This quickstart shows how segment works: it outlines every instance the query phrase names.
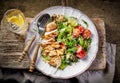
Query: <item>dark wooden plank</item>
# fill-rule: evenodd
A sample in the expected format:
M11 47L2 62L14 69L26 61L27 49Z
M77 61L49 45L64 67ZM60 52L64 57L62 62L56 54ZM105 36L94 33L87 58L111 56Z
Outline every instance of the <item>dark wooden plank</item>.
M99 18L94 18L92 19L94 23L96 26L97 32L98 30L99 42L99 47L98 52L96 58L93 62L90 68L89 69L93 70L94 69L95 70L100 69L104 69L106 66L106 36L105 27L103 19Z
M23 69L30 67L29 66L29 60L27 56L25 57L22 63L19 63L17 60L19 56L20 56L24 47L24 40L20 40L18 39L18 35L15 34L7 30L3 29L1 29L0 32L0 67L5 68L15 68L20 69L18 68Z
M6 30L1 30L0 33L0 67L5 68L14 68L19 69L17 68L24 69L28 69L29 64L29 60L27 56L25 57L21 63L18 63L17 60L18 58L21 54L23 50L24 46L24 41L20 41L17 39L18 37L16 38L15 34L14 34L9 31L6 32ZM100 18L96 18L92 19L95 24L98 31L99 37L99 50L97 56L95 60L92 64L90 68L91 70L104 69L106 64L106 53L105 55L106 49L105 50L106 41L106 37L105 30L104 21Z
M61 5L64 6L68 6L68 0L61 0Z

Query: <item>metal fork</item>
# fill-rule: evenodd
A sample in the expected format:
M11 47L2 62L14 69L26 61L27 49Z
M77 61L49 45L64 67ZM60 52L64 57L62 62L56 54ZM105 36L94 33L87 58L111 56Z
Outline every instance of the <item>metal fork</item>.
M45 28L46 22L47 24L50 19L50 15L49 14L45 14L40 18L38 19L38 23L37 24L40 36L40 37L37 43L36 44L35 49L34 47L34 51L33 55L34 53L33 58L30 65L29 71L32 72L33 72L34 68L35 68L35 64L37 57L40 45L41 40L43 40L41 38L45 30ZM42 19L42 17L43 17L43 18Z
M50 18L49 14L42 14L44 15L40 16L37 22L37 28L38 26L40 37L42 35L45 29L46 28L44 28L46 23L47 23ZM18 61L21 62L27 53L32 44L35 39L35 36L33 36L27 43L27 44L24 49L21 56L18 58Z

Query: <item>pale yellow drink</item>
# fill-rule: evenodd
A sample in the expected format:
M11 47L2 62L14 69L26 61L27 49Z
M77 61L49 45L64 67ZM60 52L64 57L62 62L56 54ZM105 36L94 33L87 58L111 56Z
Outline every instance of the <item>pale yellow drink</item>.
M27 32L28 26L28 22L26 20L24 15L20 10L16 9L11 9L7 11L4 15L2 22L3 22L3 26L2 27L6 28L13 32L21 35L25 35L26 30Z

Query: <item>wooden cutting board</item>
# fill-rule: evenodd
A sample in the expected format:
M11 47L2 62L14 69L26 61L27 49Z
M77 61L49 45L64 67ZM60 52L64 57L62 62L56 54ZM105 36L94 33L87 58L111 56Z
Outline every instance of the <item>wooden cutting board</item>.
M23 50L24 46L24 40L22 41L19 36L7 30L1 29L0 30L0 67L3 68L21 69L28 69L29 67L29 62L30 62L27 56L24 58L22 62L17 62L18 57L20 56ZM92 19L96 26L99 36L99 50L97 54L96 58L89 69L92 70L104 69L106 65L106 48L105 50L106 43L106 39L105 28L104 21L100 18L92 18ZM28 21L30 21L29 18Z

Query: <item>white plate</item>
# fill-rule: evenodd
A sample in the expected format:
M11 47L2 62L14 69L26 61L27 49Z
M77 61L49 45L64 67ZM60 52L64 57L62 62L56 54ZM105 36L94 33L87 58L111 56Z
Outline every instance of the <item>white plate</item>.
M56 78L61 78L65 79L69 78L74 77L82 73L89 68L89 67L95 58L98 50L98 36L96 28L91 20L84 14L80 11L76 9L69 7L57 6L53 6L55 7L51 7L44 10L37 15L34 20L30 27L30 28L29 32L31 33L33 29L34 28L36 27L37 29L36 23L39 17L40 16L45 13L47 13L51 15L55 14L59 14L67 16L71 16L77 18L80 25L81 24L82 26L86 26L85 25L82 21L82 19L86 21L88 24L88 26L92 33L92 42L88 52L85 59L81 59L80 61L75 64L70 65L72 66L68 66L63 70L57 70L56 72L56 68L55 68L51 66L47 63L45 63L42 59L41 55L40 54L40 49L39 51L37 60L36 64L36 68L40 71L46 75ZM32 49L31 47L31 52L30 50L28 54L30 55L32 50ZM32 57L33 56L30 56L30 60ZM27 41L29 38L29 37L27 37ZM27 34L30 36L29 33Z

